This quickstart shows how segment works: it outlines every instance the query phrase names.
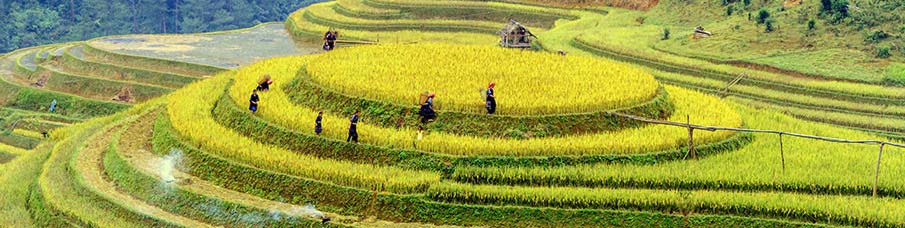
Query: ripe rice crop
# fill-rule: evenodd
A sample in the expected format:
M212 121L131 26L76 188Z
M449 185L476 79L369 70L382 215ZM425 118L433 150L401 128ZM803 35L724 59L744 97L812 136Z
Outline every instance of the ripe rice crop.
M5 152L10 153L14 155L25 155L28 151L28 150L16 147L15 147L5 144L0 143L0 152Z
M535 185L564 185L588 187L608 186L629 187L671 187L721 189L731 188L749 191L764 190L775 190L817 192L824 194L871 194L877 159L878 145L843 144L783 136L784 155L780 154L779 138L775 135L760 134L748 145L735 151L706 157L698 160L680 161L650 165L613 165L609 164L543 168L539 167L525 168L501 167L458 167L452 179L485 183ZM742 114L747 127L757 129L780 129L790 132L860 140L884 140L869 134L828 125L801 121L775 111L764 111L741 105L734 105ZM880 193L901 196L905 189L901 174L905 172L905 154L903 149L886 146L882 159L879 183ZM786 168L782 168L783 158Z
M38 139L43 138L43 134L34 131L23 129L19 129L17 128L12 131L13 134L16 134L32 138Z
M659 83L649 74L639 69L623 64L586 57L561 56L549 53L529 52L492 47L433 44L419 45L378 45L347 48L328 53L307 65L310 77L317 83L345 94L379 100L385 100L404 105L416 105L419 94L427 91L438 94L437 103L443 111L483 112L483 95L480 91L490 82L495 82L499 85L496 90L499 113L503 115L535 115L592 112L627 107L645 102L655 97Z
M399 14L401 10L395 9L388 9L372 7L367 5L362 2L365 0L336 0L337 4L341 7L357 13L364 13L370 15L380 15L384 14L386 15Z
M172 94L167 110L173 126L179 134L191 140L191 144L219 156L265 169L340 184L375 190L384 190L403 193L414 192L425 189L430 183L437 182L441 177L437 174L428 172L405 170L400 168L369 165L318 158L270 146L242 136L235 132L218 124L211 116L211 110L218 97L218 92L222 92L234 73L230 72L211 79L192 84Z
M354 40L377 41L384 43L405 43L438 42L464 44L473 44L490 45L495 44L498 40L497 36L490 34L486 34L466 32L422 32L415 29L402 31L367 31L352 29L341 26L328 26L309 21L304 16L308 9L302 9L290 15L286 22L289 30L296 35L319 39L323 36L324 32L332 28L338 29L340 33L339 40Z
M576 14L572 11L555 8L517 4L499 2L481 1L445 1L423 0L365 0L372 4L405 8L477 8L491 10L495 10L519 12L524 12L542 15L553 15L570 18L576 17Z
M425 30L458 31L492 32L502 27L504 22L473 21L467 20L427 19L415 20L417 19L396 19L378 20L350 17L337 13L333 8L336 2L328 2L315 4L306 8L307 14L303 16L317 22L322 22L334 25L339 25L353 29L366 30Z
M814 195L774 192L740 192L703 190L697 191L670 190L629 189L553 187L522 187L483 185L474 185L443 182L432 186L428 192L429 197L446 201L472 203L491 203L505 205L515 204L519 205L576 208L619 208L668 211L680 211L689 210L698 213L726 213L747 216L772 216L813 219L817 221L875 227L879 224L886 226L905 226L905 207L901 207L903 200L888 198L872 198L864 196L836 196Z
M614 132L609 132L571 137L555 137L535 138L524 140L489 138L456 135L440 132L432 132L421 140L416 141L417 131L413 129L403 129L383 128L368 124L368 116L363 116L363 121L357 125L363 143L397 148L414 149L463 156L534 156L567 155L630 154L646 153L682 147L687 140L687 129L668 126L651 125ZM283 89L296 75L299 69L317 56L283 57L257 63L238 70L234 85L230 90L230 95L235 102L243 106L248 104L248 97L256 82L262 75L269 74L275 81L270 91L261 93L260 111L256 114L274 124L305 133L313 133L313 121L318 111L291 102ZM690 114L694 123L706 125L727 126L737 127L742 125L739 115L731 108L714 97L675 87L667 87L677 108L671 120L685 122L685 114ZM325 111L323 136L345 141L348 125L348 116L338 116ZM730 137L733 133L725 132L695 132L695 142L701 144L717 142Z

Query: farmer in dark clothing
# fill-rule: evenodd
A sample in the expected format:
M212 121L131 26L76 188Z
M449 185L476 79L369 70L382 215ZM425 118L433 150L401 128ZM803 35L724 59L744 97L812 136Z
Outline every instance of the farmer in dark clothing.
M488 114L494 114L496 110L496 103L494 93L494 88L496 84L493 82L491 82L488 87L487 91L486 92L486 107Z
M269 91L269 87L273 82L269 75L265 75L265 77L260 81L258 86L257 89L259 91Z
M257 90L253 90L252 94L250 97L250 103L249 110L250 110L254 113L257 111L258 107L258 102L260 101L259 97L257 93L258 90L256 89Z
M356 111L352 117L350 119L349 135L347 139L347 142L353 142L358 143L357 123L359 120L360 111Z
M329 50L330 46L329 47L328 37L330 37L332 33L331 31L327 31L322 38L324 42L323 46L323 50Z
M433 121L437 119L437 114L433 107L433 99L435 98L436 94L433 93L428 96L426 100L421 106L418 113L421 117L421 124L418 128L418 134L417 139L420 140L423 138L423 133L426 127L426 124Z
M337 39L337 32L333 31L329 31L325 34L324 39L325 43L324 48L324 50L333 50L335 46L335 43Z
M432 93L428 97L425 103L422 104L419 111L419 115L421 115L422 116L421 121L422 124L426 124L430 121L434 121L437 117L437 113L435 111L433 107L433 98L437 95Z
M323 115L323 111L319 112L317 118L316 116L314 132L316 133L316 135L320 136L320 135L323 130L322 123Z

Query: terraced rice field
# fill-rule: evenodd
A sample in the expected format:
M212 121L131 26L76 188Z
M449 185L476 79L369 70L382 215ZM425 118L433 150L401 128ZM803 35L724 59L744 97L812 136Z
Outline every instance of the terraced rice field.
M295 42L280 23L267 23L250 28L231 31L189 35L132 35L108 37L96 39L86 42L86 46L118 54L132 55L177 61L226 69L233 69L257 61L277 56L307 54L320 51L321 45L304 42Z
M686 59L652 49L649 42L594 31L604 28L647 35L654 27L629 25L636 12L613 9L578 10L512 3L477 1L375 0L340 0L310 6L291 15L284 25L270 24L233 32L179 36L120 36L20 50L3 56L1 64L0 124L0 225L4 227L448 227L471 226L506 227L815 227L836 226L905 227L904 150L887 144L878 163L878 146L827 142L784 135L695 130L629 119L615 113L636 115L652 120L736 128L768 129L846 139L887 141L901 131L900 91L882 86L801 78ZM507 17L520 18L538 34L537 52L564 50L568 56L496 48L495 31ZM425 90L438 93L439 119L419 132L416 97ZM326 54L289 43L316 41L330 27L337 29L345 46ZM501 115L483 115L480 91L488 81L497 81ZM248 112L249 94L265 74L275 81L269 91L262 91L258 112ZM346 142L350 116L355 110L362 110L357 127L360 143ZM103 96L127 86L133 101L113 101ZM323 134L314 134L314 118L323 110ZM726 83L742 72L747 75L740 84L724 90ZM243 38L262 42L239 46ZM47 75L44 86L31 85ZM52 100L57 100L54 112L48 111ZM689 157L692 139L696 158ZM81 83L97 87L69 87ZM525 64L527 70L510 68Z

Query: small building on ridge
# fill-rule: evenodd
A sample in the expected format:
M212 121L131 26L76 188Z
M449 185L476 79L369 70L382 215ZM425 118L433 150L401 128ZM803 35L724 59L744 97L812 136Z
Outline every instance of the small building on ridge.
M516 21L510 19L509 23L504 26L498 33L500 36L500 46L508 48L531 48L531 43L536 36L531 33L528 29Z

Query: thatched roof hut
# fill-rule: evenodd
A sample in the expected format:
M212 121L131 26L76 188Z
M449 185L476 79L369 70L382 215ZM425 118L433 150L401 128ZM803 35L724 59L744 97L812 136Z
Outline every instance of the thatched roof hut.
M500 44L502 47L513 48L530 48L531 46L532 38L537 38L527 28L523 26L515 20L510 20L498 33L500 36Z

